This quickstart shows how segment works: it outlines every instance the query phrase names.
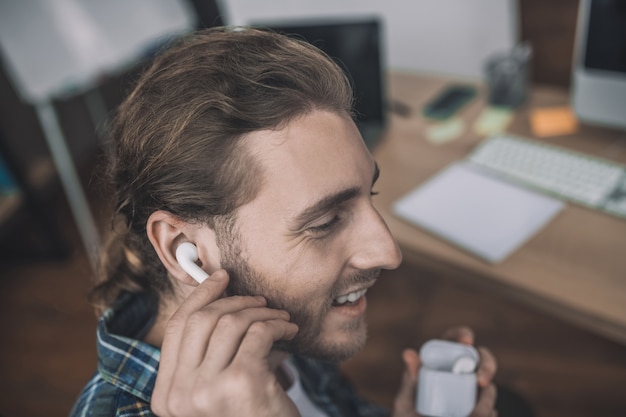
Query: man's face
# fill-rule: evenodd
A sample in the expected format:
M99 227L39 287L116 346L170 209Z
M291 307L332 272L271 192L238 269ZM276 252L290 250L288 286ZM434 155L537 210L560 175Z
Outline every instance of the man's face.
M252 133L245 139L249 150L260 163L264 174L260 191L255 199L241 207L237 213L236 234L222 251L222 265L231 275L230 294L265 295L270 307L288 310L300 330L295 339L281 348L324 359L341 360L352 355L363 346L366 336L364 317L366 306L365 291L374 284L380 270L397 268L401 260L401 255L385 223L372 205L371 198L378 171L353 122L347 117L328 112L315 111L293 121L280 131L261 131Z

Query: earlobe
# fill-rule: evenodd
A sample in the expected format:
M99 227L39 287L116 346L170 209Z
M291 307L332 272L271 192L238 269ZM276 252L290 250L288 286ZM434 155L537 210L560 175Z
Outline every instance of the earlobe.
M194 285L198 283L181 267L176 258L176 250L183 242L190 242L196 245L198 253L198 263L202 269L209 274L220 268L220 257L215 238L215 233L206 225L191 224L183 221L171 213L162 210L152 213L147 222L147 235L159 258L172 277L188 285Z

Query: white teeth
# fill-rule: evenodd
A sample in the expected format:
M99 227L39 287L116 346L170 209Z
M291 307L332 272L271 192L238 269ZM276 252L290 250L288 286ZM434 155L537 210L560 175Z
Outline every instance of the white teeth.
M356 301L360 298L365 294L367 290L363 288L363 290L356 291L345 295L340 296L335 299L335 303L338 304L343 304L347 302L351 303Z

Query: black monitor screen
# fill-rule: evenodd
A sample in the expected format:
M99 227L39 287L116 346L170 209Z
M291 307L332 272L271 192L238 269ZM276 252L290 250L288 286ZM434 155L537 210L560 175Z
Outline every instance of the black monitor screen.
M268 27L278 32L302 38L325 52L339 64L347 73L353 84L356 99L355 106L357 113L357 124L373 122L383 123L384 117L383 99L384 92L383 88L379 22L375 19L358 21L323 23L273 24L257 26Z
M626 1L622 0L593 0L590 4L590 13L584 62L586 68L626 73Z

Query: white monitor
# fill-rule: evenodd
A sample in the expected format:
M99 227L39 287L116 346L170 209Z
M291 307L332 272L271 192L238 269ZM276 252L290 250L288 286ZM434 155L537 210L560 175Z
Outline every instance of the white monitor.
M626 129L626 0L581 0L578 21L573 72L573 106L578 117L584 122L611 127Z

